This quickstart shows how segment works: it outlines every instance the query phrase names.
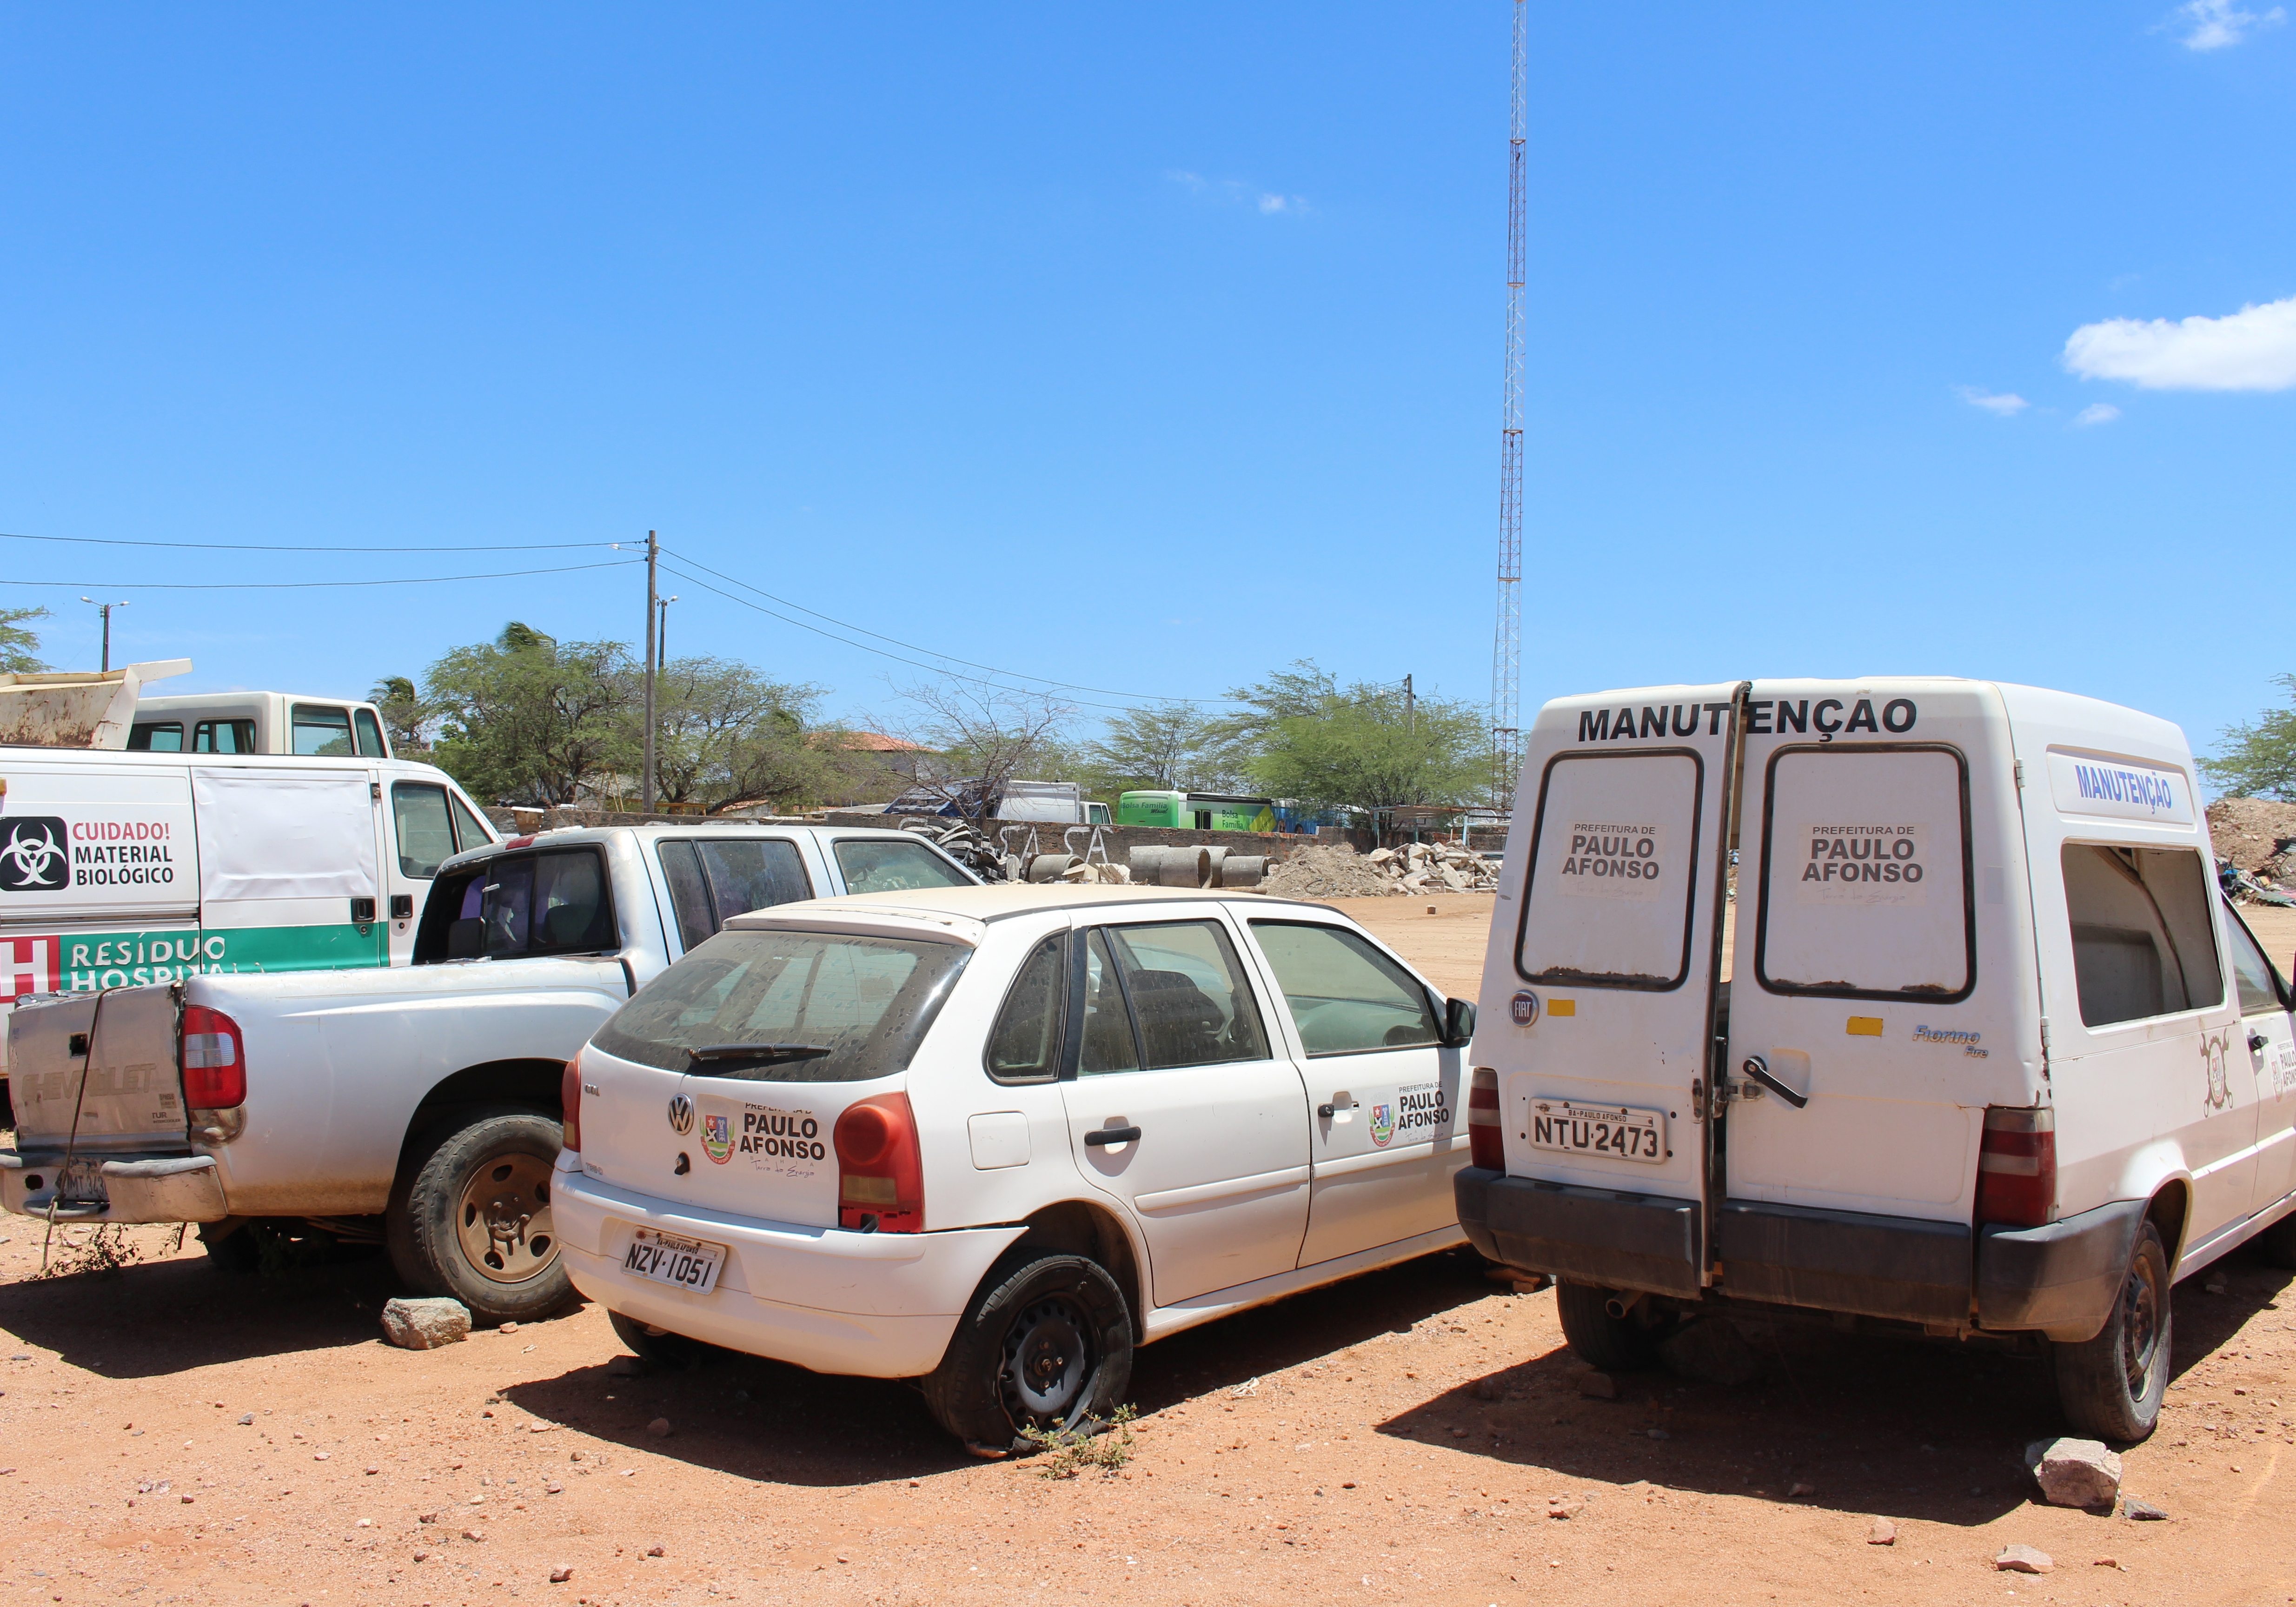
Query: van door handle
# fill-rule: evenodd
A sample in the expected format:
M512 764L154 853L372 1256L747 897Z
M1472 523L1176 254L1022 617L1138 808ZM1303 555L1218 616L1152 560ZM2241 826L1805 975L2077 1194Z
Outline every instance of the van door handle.
M1084 1143L1088 1147L1098 1147L1136 1141L1144 1136L1142 1128L1136 1125L1089 1131L1084 1136Z
M1750 1056L1742 1062L1742 1070L1755 1081L1786 1101L1797 1110L1805 1108L1808 1102L1808 1096L1797 1092L1772 1074L1765 1060L1758 1054Z

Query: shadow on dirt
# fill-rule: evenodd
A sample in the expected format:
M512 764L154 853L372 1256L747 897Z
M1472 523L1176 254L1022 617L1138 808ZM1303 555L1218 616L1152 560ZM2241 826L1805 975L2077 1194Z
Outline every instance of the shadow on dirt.
M504 1398L526 1411L630 1450L642 1449L744 1478L815 1486L858 1485L890 1479L923 1477L972 1464L972 1459L933 1423L914 1387L899 1382L822 1375L758 1358L716 1351L692 1371L660 1370L634 1378L608 1377L604 1363L510 1388ZM1372 1274L1205 1325L1138 1351L1129 1395L1144 1414L1323 1357L1480 1299L1492 1291L1478 1263L1456 1255L1439 1255ZM660 1417L674 1430L667 1439L651 1436L647 1425Z
M119 1379L153 1377L259 1357L346 1347L376 1341L381 1305L401 1290L381 1253L348 1255L326 1264L290 1267L270 1275L227 1272L209 1263L193 1238L188 1252L119 1267L0 1283L0 1329L103 1377Z
M1764 1365L1756 1382L1732 1389L1655 1371L1619 1375L1617 1399L1582 1398L1579 1380L1588 1370L1565 1349L1526 1360L1386 1420L1381 1431L1406 1439L1483 1450L1495 1463L1541 1472L1531 1493L1554 1493L1581 1479L1785 1500L1797 1484L1811 1487L1796 1504L1974 1527L2033 1498L2021 1455L2029 1441L2066 1434L2047 1365L1971 1348L1867 1338L1793 1325L1750 1335ZM2296 1277L2243 1253L2177 1286L2175 1296L2175 1379L2202 1366L2243 1324L2284 1297ZM2221 1276L2226 1292L2211 1295L2205 1286Z

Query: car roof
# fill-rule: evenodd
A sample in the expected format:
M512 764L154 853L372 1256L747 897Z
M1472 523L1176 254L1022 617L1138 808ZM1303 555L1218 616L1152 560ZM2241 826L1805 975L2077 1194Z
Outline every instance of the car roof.
M726 923L729 928L767 927L784 918L833 916L839 912L865 911L942 922L952 919L983 923L1035 914L1103 906L1124 907L1163 903L1176 905L1249 899L1275 907L1329 909L1312 901L1282 898L1243 890L1201 890L1105 884L1004 883L982 886L919 889L864 894L778 905L731 918Z
M770 835L804 834L847 839L894 840L920 842L945 858L952 857L932 839L918 832L884 828L832 825L816 822L798 823L719 816L694 816L687 820L590 826L546 827L531 833L508 832L499 842L463 850L440 864L440 872L460 868L463 861L516 849L610 841L629 833L647 841L669 837L688 838L742 831Z

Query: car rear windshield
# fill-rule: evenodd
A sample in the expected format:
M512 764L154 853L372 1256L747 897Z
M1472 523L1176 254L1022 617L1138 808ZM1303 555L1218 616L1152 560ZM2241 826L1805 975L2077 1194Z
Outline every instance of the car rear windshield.
M972 950L957 944L840 934L775 931L732 931L710 938L644 988L596 1033L594 1042L604 1052L639 1064L704 1077L791 1083L865 1081L903 1071Z

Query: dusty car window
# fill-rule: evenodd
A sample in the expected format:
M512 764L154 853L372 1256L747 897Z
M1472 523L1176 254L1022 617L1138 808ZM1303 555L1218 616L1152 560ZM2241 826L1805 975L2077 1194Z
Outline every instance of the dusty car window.
M1307 1054L1311 1056L1437 1045L1442 1034L1427 993L1392 960L1356 932L1318 924L1253 921L1250 928L1281 986Z
M1145 1068L1150 1070L1267 1058L1267 1042L1259 1016L1240 963L1224 931L1214 922L1193 922L1104 927L1138 1032Z
M2091 1028L2205 1008L2222 1001L2223 985L2210 922L2210 886L2198 853L2067 842L2061 852L2081 1018Z
M392 785L392 799L400 873L413 879L429 879L436 875L439 865L456 851L445 788L435 784L398 782Z
M578 849L505 857L488 864L463 885L459 913L448 929L448 958L510 957L527 954L589 952L618 947L614 921L602 861L595 849Z
M2243 1016L2283 1010L2276 971L2240 917L2227 912L2226 926Z
M1518 971L1529 980L1658 990L1679 987L1689 967L1693 867L1698 850L1702 769L1696 756L1680 751L1641 754L1562 755L1545 772L1517 954Z
M1762 805L1763 874L1756 915L1755 973L1770 992L1949 1000L1965 997L1974 984L1975 950L1969 904L1965 768L1958 751L1939 748L1807 749L1781 750L1772 760Z
M855 894L975 885L960 869L922 844L885 840L844 839L834 843L834 851L849 891Z
M1063 957L1070 935L1064 931L1045 939L1029 955L1014 981L992 1030L986 1053L986 1065L990 1076L1001 1083L1046 1081L1057 1077L1064 1013L1065 971Z
M637 1063L704 1077L770 1082L840 1082L869 1080L903 1070L972 950L962 945L838 934L767 931L728 931L711 938L646 986L598 1031L594 1040L603 1051Z

